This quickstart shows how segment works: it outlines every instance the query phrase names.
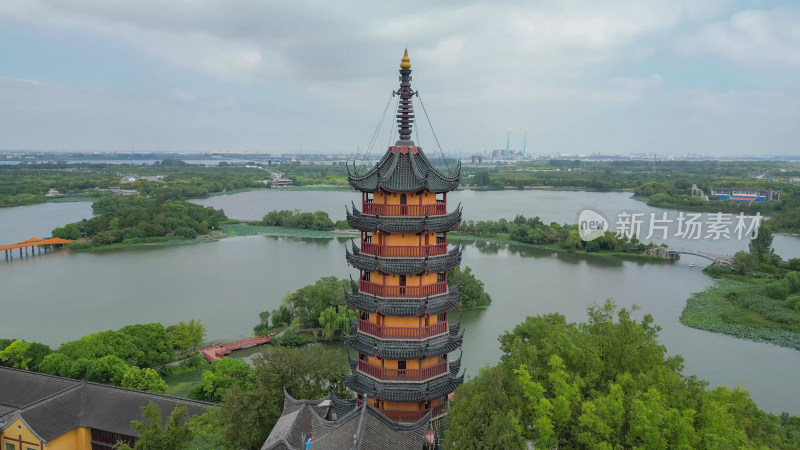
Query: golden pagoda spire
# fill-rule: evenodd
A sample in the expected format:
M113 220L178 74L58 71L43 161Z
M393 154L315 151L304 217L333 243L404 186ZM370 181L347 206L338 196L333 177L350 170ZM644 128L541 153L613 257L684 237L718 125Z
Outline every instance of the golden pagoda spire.
M400 67L402 69L410 69L411 67L410 58L409 58L407 49L405 49L405 52L401 62Z

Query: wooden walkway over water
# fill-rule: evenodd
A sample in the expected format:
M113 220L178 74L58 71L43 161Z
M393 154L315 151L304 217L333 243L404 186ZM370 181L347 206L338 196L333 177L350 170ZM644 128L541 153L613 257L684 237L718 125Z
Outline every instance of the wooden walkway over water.
M270 342L270 339L276 335L273 332L272 334L247 338L225 343L219 343L203 346L200 347L200 351L206 359L210 362L220 359L232 352L234 350L245 349Z
M23 248L26 256L27 256L30 249L31 255L35 255L37 249L40 254L47 251L73 242L74 241L58 238L45 239L37 238L30 238L14 244L4 245L0 245L0 251L4 252L6 259L13 258L13 249L19 249L19 256L23 258Z

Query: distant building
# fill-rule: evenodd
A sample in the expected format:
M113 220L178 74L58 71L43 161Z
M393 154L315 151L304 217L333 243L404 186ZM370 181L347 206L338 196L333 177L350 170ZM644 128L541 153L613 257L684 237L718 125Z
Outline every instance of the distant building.
M141 179L145 179L144 180L156 182L157 181L164 181L162 180L166 177L163 175L157 175L155 176L142 176Z
M125 176L120 179L121 184L122 183L129 183L136 182L137 180L137 178L133 176Z
M4 367L0 367L0 448L5 450L56 449L92 450L112 449L119 440L133 445L139 437L139 432L130 427L133 420L142 420L142 407L153 401L161 410L162 417L167 418L178 404L187 406L189 417L205 413L213 404L71 379Z
M271 172L272 177L272 181L271 183L273 187L284 187L293 185L293 180L286 178L282 178L283 173Z
M710 196L718 197L721 200L729 200L735 202L765 202L780 199L781 190L765 190L741 188L710 188Z
M706 201L708 201L709 197L705 194L703 190L699 188L696 184L692 184L692 196L696 196L701 198Z
M45 195L48 197L52 197L56 196L63 195L61 192L51 187Z

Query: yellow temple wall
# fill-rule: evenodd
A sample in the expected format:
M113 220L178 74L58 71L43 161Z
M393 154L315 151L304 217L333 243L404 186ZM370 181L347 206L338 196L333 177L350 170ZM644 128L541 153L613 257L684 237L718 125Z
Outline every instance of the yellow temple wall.
M31 447L31 448L40 446L41 442L25 424L21 419L17 419L4 429L0 434L0 448L5 449L7 444L13 445L15 450L22 450ZM21 447L18 439L20 439L24 442Z
M417 411L423 409L418 402L387 402L383 402L383 406L382 406L384 410L405 411Z
M45 448L48 450L91 450L91 432L89 428L78 427L63 435L50 441Z

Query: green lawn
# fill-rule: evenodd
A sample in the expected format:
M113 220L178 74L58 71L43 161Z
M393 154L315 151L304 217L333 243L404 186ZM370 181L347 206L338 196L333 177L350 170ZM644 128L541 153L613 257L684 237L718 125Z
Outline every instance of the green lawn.
M210 364L203 359L203 364L199 367L173 375L163 377L168 386L165 394L179 397L188 398L188 392L194 387L200 384L202 372L210 368Z

